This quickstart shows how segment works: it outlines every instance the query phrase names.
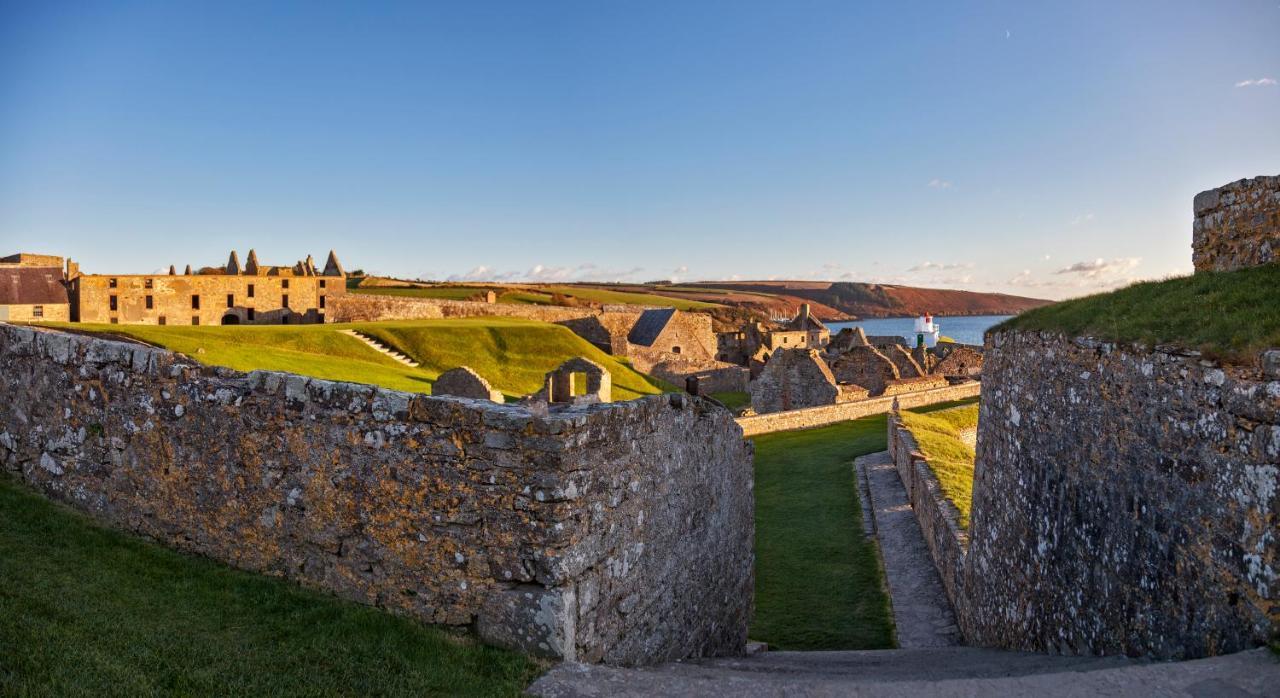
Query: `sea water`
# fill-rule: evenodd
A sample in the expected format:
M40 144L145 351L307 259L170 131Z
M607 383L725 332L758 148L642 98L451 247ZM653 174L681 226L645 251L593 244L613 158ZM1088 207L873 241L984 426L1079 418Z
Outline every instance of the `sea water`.
M934 320L939 326L942 335L953 339L958 343L981 345L985 333L988 329L1013 316L1005 315L994 315L990 316L966 316L946 317L934 316ZM909 346L914 346L916 340L914 326L916 318L882 318L843 322L833 322L825 323L834 336L843 328L861 326L867 335L899 335L908 341Z

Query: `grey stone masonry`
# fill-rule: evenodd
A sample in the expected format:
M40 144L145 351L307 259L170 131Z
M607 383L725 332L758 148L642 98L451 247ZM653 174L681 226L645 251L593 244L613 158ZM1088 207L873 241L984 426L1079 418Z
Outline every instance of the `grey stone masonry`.
M1227 271L1280 261L1280 176L1265 176L1237 181L1219 188L1200 193L1194 198L1193 259L1195 271Z
M468 398L429 396L274 372L245 373L204 366L164 350L97 338L0 324L0 465L39 490L111 525L241 568L276 575L431 623L473 627L489 642L544 656L630 665L741 652L753 605L752 449L727 411L700 398L673 395L532 412L526 407Z
M1167 658L1187 658L1235 652L1262 644L1280 635L1280 378L1255 366L1221 366L1191 351L1116 344L1049 333L1004 331L989 334L987 340L964 602L957 610L967 639L980 644L1065 653L1121 653Z

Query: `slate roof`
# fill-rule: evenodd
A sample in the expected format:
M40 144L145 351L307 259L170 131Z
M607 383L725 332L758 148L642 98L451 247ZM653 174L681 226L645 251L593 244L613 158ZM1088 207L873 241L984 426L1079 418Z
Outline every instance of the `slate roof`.
M8 268L0 267L0 305L59 304L69 304L68 292L63 282L64 277L62 269L55 267L14 267Z
M672 319L677 311L673 308L647 310L642 313L628 335L628 342L643 346L651 346Z

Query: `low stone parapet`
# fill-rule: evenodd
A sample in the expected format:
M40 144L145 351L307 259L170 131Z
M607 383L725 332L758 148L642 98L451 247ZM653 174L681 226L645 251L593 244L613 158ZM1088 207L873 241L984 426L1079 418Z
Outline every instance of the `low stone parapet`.
M266 371L247 373L203 366L168 351L110 340L0 324L0 465L41 491L112 525L234 566L290 579L431 623L473 627L489 642L548 657L633 665L741 651L752 609L754 532L751 448L726 410L699 398L674 394L533 413L525 407L467 398L430 396Z
M938 388L907 393L893 397L880 397L809 408L740 417L736 420L747 437L760 434L818 427L890 412L896 399L902 408L911 408L975 397L981 395L981 383L975 381Z

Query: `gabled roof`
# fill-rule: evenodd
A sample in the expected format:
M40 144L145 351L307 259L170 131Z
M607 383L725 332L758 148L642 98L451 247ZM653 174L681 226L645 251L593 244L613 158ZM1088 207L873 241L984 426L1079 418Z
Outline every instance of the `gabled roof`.
M818 331L827 329L823 323L811 315L809 304L803 304L797 316L788 324L787 329L802 331Z
M334 251L330 250L323 273L324 276L345 276L345 273Z
M69 304L68 292L63 282L64 277L62 269L55 267L14 267L0 269L0 305L57 304Z
M673 318L676 310L673 308L644 310L628 335L628 343L644 346L651 346Z

